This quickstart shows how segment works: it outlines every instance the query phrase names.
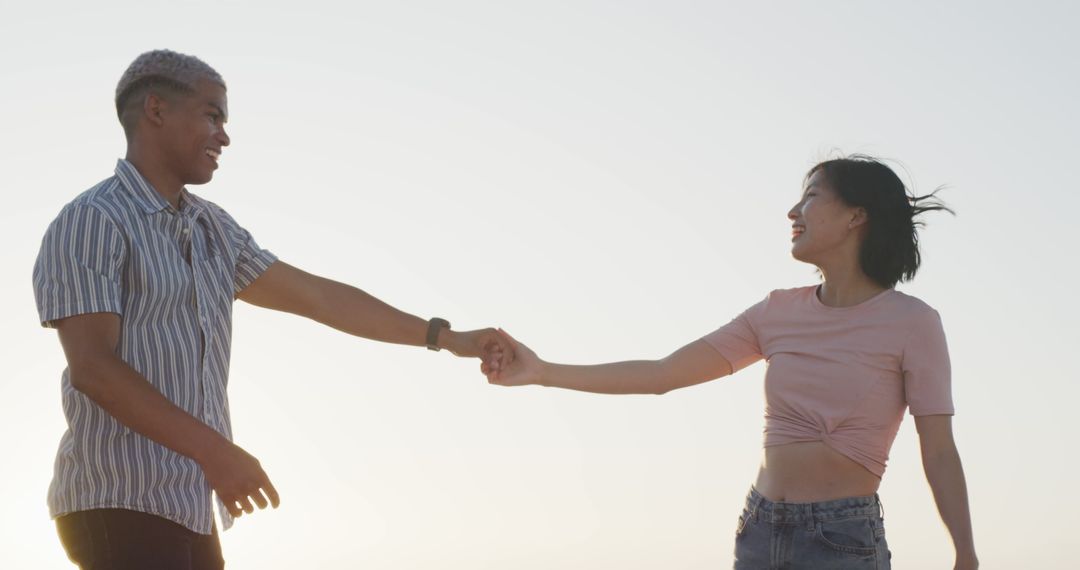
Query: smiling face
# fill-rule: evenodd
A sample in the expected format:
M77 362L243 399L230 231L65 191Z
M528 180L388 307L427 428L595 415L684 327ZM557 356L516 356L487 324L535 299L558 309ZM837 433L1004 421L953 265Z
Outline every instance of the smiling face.
M183 184L203 184L209 182L218 166L218 162L222 149L231 143L224 126L228 116L226 90L222 85L206 80L199 80L194 92L174 99L162 115L162 128L159 134L163 161L172 174Z
M867 218L864 209L847 205L829 185L822 171L817 170L807 179L802 197L788 213L788 217L792 222L792 256L799 260L819 266L839 256L857 255L860 230Z

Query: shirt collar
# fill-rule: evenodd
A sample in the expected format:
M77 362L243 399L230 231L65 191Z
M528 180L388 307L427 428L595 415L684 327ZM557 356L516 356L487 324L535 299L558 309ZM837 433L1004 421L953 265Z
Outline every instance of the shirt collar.
M171 204L161 196L143 176L138 171L132 163L124 159L118 159L115 172L122 184L129 192L140 208L148 215L165 210L172 210ZM204 211L202 200L190 193L185 188L181 190L180 201L182 210L185 206L190 207L196 217Z

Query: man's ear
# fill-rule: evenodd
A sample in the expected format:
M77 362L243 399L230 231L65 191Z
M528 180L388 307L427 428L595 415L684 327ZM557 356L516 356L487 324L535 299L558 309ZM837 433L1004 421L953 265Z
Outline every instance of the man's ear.
M152 124L159 127L163 125L164 120L163 115L168 106L168 102L156 93L150 92L144 97L143 106L143 117Z

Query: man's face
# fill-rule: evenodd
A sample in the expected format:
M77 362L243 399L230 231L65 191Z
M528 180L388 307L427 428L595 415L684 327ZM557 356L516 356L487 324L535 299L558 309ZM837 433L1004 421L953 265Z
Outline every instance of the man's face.
M218 159L223 148L231 143L224 126L228 117L227 98L225 88L211 81L202 80L197 83L195 92L175 99L169 106L161 133L165 162L183 184L199 185L209 182L218 166Z

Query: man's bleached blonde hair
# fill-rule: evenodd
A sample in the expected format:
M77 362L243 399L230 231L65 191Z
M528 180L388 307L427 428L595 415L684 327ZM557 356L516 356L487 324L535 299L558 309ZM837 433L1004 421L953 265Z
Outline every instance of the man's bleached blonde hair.
M115 98L117 114L125 131L128 135L136 124L138 115L146 96L152 93L167 99L172 99L177 96L193 93L199 80L207 80L225 87L225 81L218 72L197 57L163 49L145 52L137 57L129 66L117 84Z

